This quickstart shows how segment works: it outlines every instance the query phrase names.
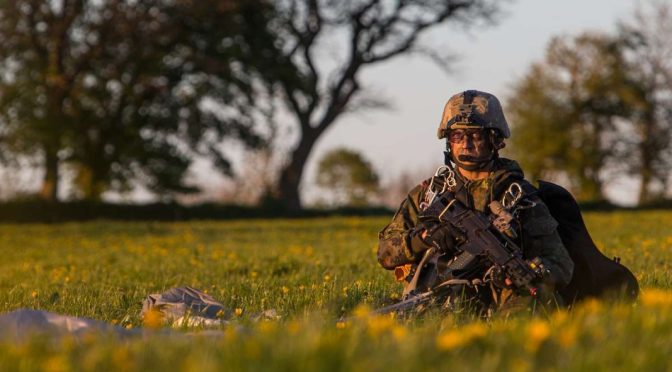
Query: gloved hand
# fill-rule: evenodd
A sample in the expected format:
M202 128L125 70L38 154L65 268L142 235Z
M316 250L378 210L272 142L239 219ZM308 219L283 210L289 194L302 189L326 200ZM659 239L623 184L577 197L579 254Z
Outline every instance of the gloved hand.
M410 232L410 246L413 253L421 253L433 246L443 253L455 253L457 245L464 240L463 234L459 230L448 223L442 223L437 220L426 220L421 222Z
M433 228L438 222L430 221L426 221L420 222L409 233L409 244L411 251L415 254L422 253L431 247L432 247L432 241L427 239L426 238L429 230Z
M457 246L465 240L464 234L460 230L449 223L440 223L442 224L437 224L428 230L426 235L425 240L430 242L434 246L442 253L453 254L457 253Z

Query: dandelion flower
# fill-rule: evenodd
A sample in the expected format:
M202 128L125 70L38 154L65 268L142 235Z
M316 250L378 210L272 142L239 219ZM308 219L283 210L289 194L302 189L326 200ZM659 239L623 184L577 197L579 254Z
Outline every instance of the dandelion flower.
M527 328L527 343L525 346L528 351L536 351L542 342L543 342L549 337L550 333L550 328L547 322L539 319L533 319L529 324Z
M151 309L145 313L143 317L143 325L148 328L158 328L162 326L163 322L163 314L159 310L155 309Z
M656 289L649 289L642 292L641 295L641 301L643 305L648 307L661 306L667 306L672 305L672 292Z

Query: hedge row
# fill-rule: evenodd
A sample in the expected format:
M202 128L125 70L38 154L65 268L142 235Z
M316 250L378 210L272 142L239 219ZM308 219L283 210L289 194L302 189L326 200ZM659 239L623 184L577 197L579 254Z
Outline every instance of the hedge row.
M320 209L307 209L300 212L289 212L277 207L254 207L235 205L214 204L214 203L187 206L175 203L129 204L114 204L108 203L76 202L53 203L41 201L15 201L0 203L0 222L33 223L48 223L102 219L109 220L137 220L166 221L234 219L245 218L276 218L317 217L335 215L360 216L391 216L395 212L384 207ZM607 202L582 203L580 208L584 211L609 211L631 209L616 206ZM664 200L642 206L636 209L672 209L672 200Z
M166 221L236 219L241 218L275 218L314 217L334 215L350 215L354 216L375 215L390 215L394 212L384 207L323 209L309 209L298 212L289 212L280 208L266 207L253 207L236 205L208 204L193 205L187 206L174 203L128 204L120 204L81 202L52 203L40 201L0 202L0 222L33 223L48 223L102 219L109 220L137 220Z

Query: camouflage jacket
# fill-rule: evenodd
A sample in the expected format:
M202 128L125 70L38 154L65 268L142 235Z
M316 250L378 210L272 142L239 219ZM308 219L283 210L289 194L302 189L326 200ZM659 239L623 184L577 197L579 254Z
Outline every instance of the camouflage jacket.
M557 232L558 223L551 215L545 204L533 192L524 196L535 203L534 207L520 211L518 223L521 229L517 242L523 250L523 256L527 259L540 257L551 274L548 282L558 288L565 286L571 279L574 265ZM379 234L378 261L385 268L391 270L398 266L418 262L423 254L414 254L410 248L410 232L416 226L422 203L429 189L429 179L410 191L391 221ZM455 194L457 199L464 203L467 207L484 212L491 200L500 200L506 190L513 181L530 184L524 180L522 171L515 161L499 158L494 169L486 180L468 181L455 172L457 184Z

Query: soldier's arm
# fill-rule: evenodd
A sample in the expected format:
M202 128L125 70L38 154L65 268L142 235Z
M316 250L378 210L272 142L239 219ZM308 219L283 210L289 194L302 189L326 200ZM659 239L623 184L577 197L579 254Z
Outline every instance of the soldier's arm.
M567 285L571 279L573 274L574 264L557 231L558 223L551 215L547 207L540 199L535 197L533 200L537 205L530 209L522 211L521 216L521 222L523 230L523 251L525 258L530 259L536 257L540 257L549 271L551 275L548 282L557 288L561 288Z
M416 241L411 241L410 233L416 225L418 220L419 205L424 193L422 185L419 185L412 190L401 204L390 223L379 232L379 241L377 258L380 265L386 269L391 270L398 266L419 261L419 253L423 248L418 246Z

